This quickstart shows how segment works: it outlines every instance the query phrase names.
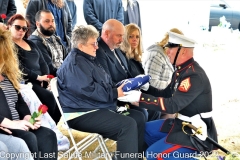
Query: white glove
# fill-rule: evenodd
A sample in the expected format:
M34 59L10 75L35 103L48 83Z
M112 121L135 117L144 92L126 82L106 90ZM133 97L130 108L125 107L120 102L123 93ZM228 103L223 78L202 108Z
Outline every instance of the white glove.
M140 89L145 90L143 91L147 91L149 89L149 85L150 85L148 81L147 83L140 87Z
M135 77L135 78L138 77L146 76L144 74L140 74L136 76Z
M124 92L124 95L126 96L120 97L117 99L120 101L133 103L131 102L139 102L141 94L141 91L133 90L132 91L126 92Z

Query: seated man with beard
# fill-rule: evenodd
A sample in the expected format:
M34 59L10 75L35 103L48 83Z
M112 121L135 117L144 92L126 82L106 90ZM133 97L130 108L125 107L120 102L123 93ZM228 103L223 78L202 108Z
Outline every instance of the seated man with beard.
M67 54L66 52L66 48L64 46L61 42L60 37L59 37L55 35L56 27L55 20L53 14L48 10L40 10L36 13L35 18L37 28L28 39L35 43L41 50L44 58L47 63L49 68L50 74L56 76L56 72L58 68L59 68Z

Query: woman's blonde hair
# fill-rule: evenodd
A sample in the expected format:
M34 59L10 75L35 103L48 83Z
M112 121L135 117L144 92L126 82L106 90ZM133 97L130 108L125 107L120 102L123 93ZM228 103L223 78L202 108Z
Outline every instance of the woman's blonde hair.
M121 50L126 53L127 58L129 59L133 58L137 61L141 62L142 52L143 52L142 49L142 42L141 31L139 27L135 24L133 23L131 23L125 26L125 33L123 37L123 41L120 47ZM139 44L137 48L132 51L131 45L129 44L129 40L128 42L130 35L136 30L140 31L139 32Z
M157 43L159 46L164 47L164 44L165 46L168 42L169 38L169 34L167 32L164 37L161 41ZM178 33L179 34L183 35L182 31L180 31L180 30L176 28L172 28L171 30L170 28L170 32Z
M17 53L15 46L11 38L11 34L10 31L6 30L2 30L0 27L0 74L6 75L10 81L11 81L15 89L17 89L19 92L20 87L20 83L19 83L22 79L22 73L19 68L19 64L18 60Z

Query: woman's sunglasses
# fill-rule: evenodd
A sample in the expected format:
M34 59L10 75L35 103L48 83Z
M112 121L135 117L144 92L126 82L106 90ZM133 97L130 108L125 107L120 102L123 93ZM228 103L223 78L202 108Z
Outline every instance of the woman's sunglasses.
M28 31L28 27L24 26L22 27L19 25L11 25L14 26L17 31L19 31L21 29L24 31L22 32L27 32Z

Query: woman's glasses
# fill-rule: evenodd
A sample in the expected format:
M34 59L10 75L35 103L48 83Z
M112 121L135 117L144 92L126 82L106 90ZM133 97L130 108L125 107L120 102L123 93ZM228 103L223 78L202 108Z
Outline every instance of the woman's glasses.
M15 30L19 31L21 28L23 32L27 32L28 31L28 27L24 26L22 27L19 25L11 25L15 27Z
M93 43L86 43L92 45L94 47L98 47L98 42L97 41Z

